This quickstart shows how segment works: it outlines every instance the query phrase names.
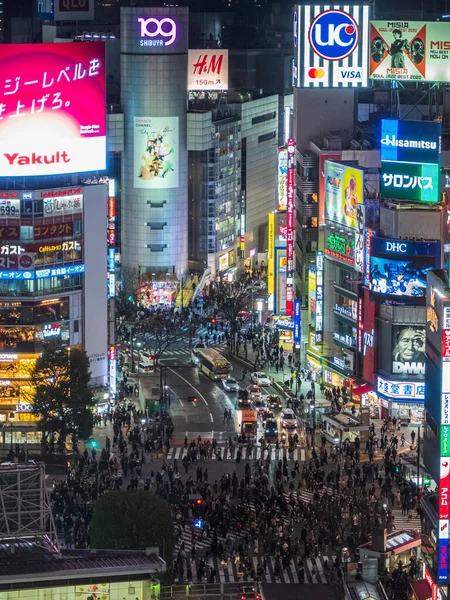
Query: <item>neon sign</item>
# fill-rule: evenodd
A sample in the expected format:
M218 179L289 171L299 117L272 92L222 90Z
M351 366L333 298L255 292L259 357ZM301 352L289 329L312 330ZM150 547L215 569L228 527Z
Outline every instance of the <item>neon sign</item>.
M140 47L151 46L169 46L173 44L177 37L177 26L174 20L170 18L157 19L153 17L145 18L139 17L138 21L140 25L140 38L160 38L158 39L140 39Z

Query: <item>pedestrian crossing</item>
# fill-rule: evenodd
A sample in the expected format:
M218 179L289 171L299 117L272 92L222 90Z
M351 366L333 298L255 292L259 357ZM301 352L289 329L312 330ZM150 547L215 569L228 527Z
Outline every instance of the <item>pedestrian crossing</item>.
M277 462L285 457L288 462L305 461L307 457L305 448L297 448L290 453L287 448L274 448L263 450L261 446L257 445L250 451L246 445L241 450L241 461L256 460L267 460L268 456L270 461ZM232 449L221 446L217 446L221 451L216 453L210 450L208 460L217 461L223 460L226 461L237 461L239 447L233 447ZM166 457L167 460L182 460L188 453L188 449L183 447L171 447Z
M167 358L176 357L191 358L192 354L192 348L184 347L169 347L167 350L166 349L161 357L162 361ZM221 352L227 349L227 343L223 342L216 344L210 342L209 346ZM193 340L193 347L195 344L197 340Z
M308 584L326 584L330 583L331 570L336 558L336 554L327 554L312 558L299 559L295 556L291 559L290 564L283 569L281 561L273 557L265 557L258 555L251 556L247 564L242 564L238 561L234 562L231 558L226 561L221 561L215 557L211 557L205 561L205 567L203 574L199 568L200 559L187 557L182 579L186 581L187 567L190 567L190 580L194 583L210 582L215 583L244 583L248 581L253 581L257 578L263 583L272 583L295 584L303 583Z
M417 514L416 510L412 510L412 518L408 518L408 514L402 514L402 508L392 508L392 514L395 518L394 519L394 526L393 531L402 530L407 530L416 529L421 531L421 522L420 518Z

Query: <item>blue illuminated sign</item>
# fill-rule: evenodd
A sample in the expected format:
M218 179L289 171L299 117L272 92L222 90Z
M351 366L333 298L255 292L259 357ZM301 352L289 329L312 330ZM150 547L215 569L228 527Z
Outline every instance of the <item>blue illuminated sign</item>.
M346 12L334 9L335 10L327 10L318 15L311 24L308 34L310 44L314 52L323 59L335 61L341 60L353 53L357 46L359 41L359 31L358 26L354 18Z
M201 519L196 519L194 522L194 527L197 529L203 529L204 525L204 521Z
M0 279L19 280L34 280L34 273L30 271L0 271Z
M115 270L115 249L113 248L109 248L108 253L108 269L110 272L114 272Z
M448 556L449 546L449 540L441 537L438 541L438 564L437 573L439 582L447 582L449 577L448 568L449 570L449 560Z
M441 136L442 128L441 123L425 121L402 121L387 119L381 120L381 161L413 163L420 164L439 164L441 149Z
M299 344L301 335L301 311L300 300L296 299L294 302L294 343Z
M78 274L81 274L85 272L85 267L84 263L79 265L74 265L63 267L45 269L37 270L35 273L37 279Z
M391 255L393 254L397 254L405 256L428 256L439 257L441 250L441 242L435 242L409 241L372 236L370 242L371 253L374 255L383 254Z

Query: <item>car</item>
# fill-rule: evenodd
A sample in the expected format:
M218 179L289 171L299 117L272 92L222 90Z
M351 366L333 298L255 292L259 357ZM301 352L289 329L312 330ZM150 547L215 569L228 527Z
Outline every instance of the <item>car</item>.
M274 418L268 418L265 422L264 431L266 439L267 438L277 438L278 436L278 427L277 420Z
M254 384L250 384L246 389L250 399L252 400L256 398L261 398L262 394L261 390L259 386Z
M238 406L244 408L250 408L252 404L252 401L249 394L247 390L240 390L238 396Z
M264 398L262 396L260 397L255 397L252 402L253 404L254 409L259 412L264 411L266 407L266 403Z
M262 291L263 289L264 291L267 286L267 285L265 281L260 279L252 283L252 286L254 289Z
M240 594L236 596L236 600L261 600L261 595L258 591L251 587L244 587L240 593Z
M237 392L239 391L239 387L238 383L235 379L230 377L223 380L222 379L222 384L225 391L230 392Z
M297 427L298 422L294 412L292 409L286 409L282 412L281 419L281 423L283 427L288 428L293 427Z
M268 376L263 372L253 372L251 375L251 381L255 384L259 386L268 386L272 383L271 382Z
M266 404L269 409L277 410L281 410L282 406L281 399L280 397L274 394L270 394L267 398Z

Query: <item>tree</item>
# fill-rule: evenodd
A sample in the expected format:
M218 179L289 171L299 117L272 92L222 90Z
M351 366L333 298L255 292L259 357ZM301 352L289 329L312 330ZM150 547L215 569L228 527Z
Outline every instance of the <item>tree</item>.
M139 323L139 327L145 337L145 344L147 349L154 357L154 362L156 366L164 353L174 342L179 341L182 334L180 330L180 322L176 315L170 311L152 311L150 315Z
M149 492L141 490L129 490L125 491L114 491L101 495L95 504L92 521L91 548L110 549L136 550L154 546L159 547L159 554L167 560L171 560L174 549L174 525L170 507L168 502Z
M89 384L90 379L89 360L85 352L78 349L70 349L62 348L55 344L49 344L38 359L31 373L31 381L33 391L31 401L31 412L39 418L39 427L42 433L41 443L44 453L47 447L47 439L50 432L59 431L62 446L63 448L66 437L72 433L72 444L79 438L87 438L92 433L93 425L93 418L92 409L94 402Z
M133 320L136 316L138 309L138 289L140 276L139 269L133 266L125 265L121 269L121 274L120 287L115 298L116 316L125 320Z
M210 295L214 316L220 319L224 319L229 323L231 340L230 345L231 352L235 351L236 334L238 332L241 320L239 314L250 307L251 301L251 288L245 283L240 281L230 282L222 281L211 288Z

